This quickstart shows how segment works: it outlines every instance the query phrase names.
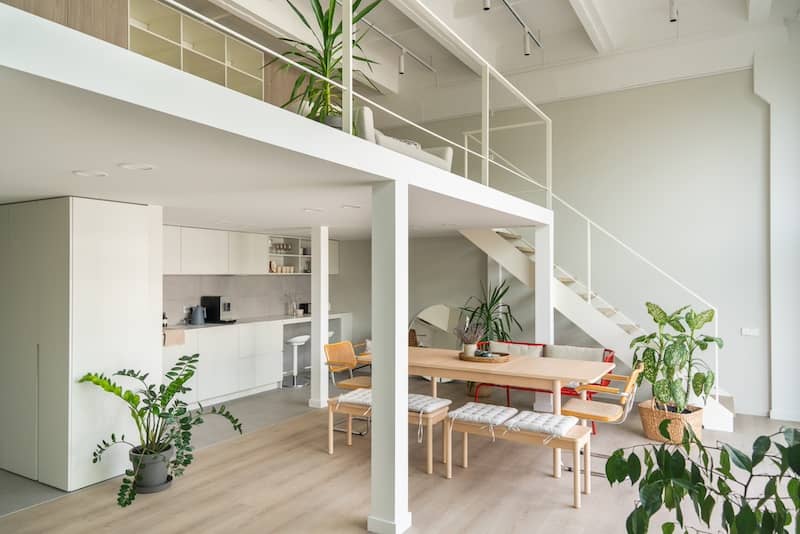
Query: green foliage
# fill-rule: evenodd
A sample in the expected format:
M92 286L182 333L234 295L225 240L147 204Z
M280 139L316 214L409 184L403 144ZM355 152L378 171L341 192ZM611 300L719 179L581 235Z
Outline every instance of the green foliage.
M103 374L88 373L80 379L79 383L91 383L125 402L138 431L138 445L126 440L124 434L119 437L112 433L109 440L102 440L91 454L93 463L100 462L105 451L116 444L125 444L140 454L153 454L167 451L172 447L176 453L169 465L169 472L174 477L180 476L193 460L193 448L191 444L192 429L203 422L203 415L207 413L220 416L228 420L236 431L242 434L242 424L223 406L213 407L206 413L202 406L195 412L189 411L188 405L176 396L192 390L185 385L194 375L200 355L182 356L165 375L165 384L147 384L148 374L130 369L120 370L113 375L136 380L142 388L136 391L125 390ZM132 468L125 471L116 502L123 507L130 505L135 498L139 466L137 462Z
M709 532L700 528L710 528L715 511L724 531L733 534L788 534L793 520L795 533L800 531L800 465L792 461L800 449L800 431L795 428L787 428L768 436L759 436L752 445L752 453L748 454L728 444L705 446L687 426L680 444L642 445L616 450L605 463L606 475L611 485L629 480L632 485L638 483L638 500L626 520L627 534L643 534L648 532L651 518L664 508L675 518L660 525L662 533L683 532ZM681 503L689 503L696 514L693 521L686 520ZM669 437L669 420L664 420L659 427L660 434Z
M710 309L699 313L685 306L669 314L656 304L647 301L646 306L648 313L657 326L657 331L634 338L630 345L634 350L633 366L643 363L645 368L639 380L646 380L653 385L653 395L657 407L664 409L672 406L677 412L681 412L687 407L690 391L699 397L707 397L712 391L715 381L715 374L703 360L695 356L696 351L705 351L713 344L723 348L723 341L719 338L700 333L705 326L714 320L714 310Z
M321 0L308 0L314 14L315 28L291 0L286 1L303 24L313 34L315 42L311 43L287 38L280 38L292 47L284 56L328 79L341 83L343 59L342 22L338 21L336 0L328 0L326 7ZM290 97L281 107L297 104L302 113L306 113L308 117L318 121L323 121L330 116L340 116L342 108L340 89L329 82L305 72L301 71L295 80ZM380 4L382 0L375 0L361 9L362 0L353 0L353 25L359 21ZM353 41L353 49L362 55L353 55L354 62L365 64L371 69L376 62L364 56L360 42L368 32L364 32ZM372 81L359 70L355 70L374 90L379 91ZM286 70L292 67L286 62L280 69ZM279 60L275 58L269 64Z
M521 330L521 325L513 315L511 307L503 303L503 299L510 289L506 281L495 287L490 286L488 292L485 286L482 286L482 293L480 297L471 296L460 310L467 316L467 324L479 324L484 330L482 341L510 341L513 325Z

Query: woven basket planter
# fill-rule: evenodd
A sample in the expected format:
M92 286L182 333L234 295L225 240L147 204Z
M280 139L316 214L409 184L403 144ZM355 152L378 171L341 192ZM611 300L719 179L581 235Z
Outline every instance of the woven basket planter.
M688 406L689 413L676 413L662 410L655 407L652 398L639 404L639 413L644 431L647 438L652 440L677 444L682 442L684 427L688 425L701 440L702 438L703 408L694 406ZM668 428L671 439L666 440L659 431L660 423L666 419L671 421Z

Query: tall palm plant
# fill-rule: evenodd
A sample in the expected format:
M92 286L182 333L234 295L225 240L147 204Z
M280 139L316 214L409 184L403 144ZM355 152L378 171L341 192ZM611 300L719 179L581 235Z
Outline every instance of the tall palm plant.
M323 0L308 0L314 15L315 29L291 0L285 0L306 27L312 32L315 42L311 43L288 38L280 39L293 47L284 55L321 76L341 83L343 58L342 22L336 18L336 0L328 0L327 5L323 5ZM329 82L303 71L299 73L294 83L290 97L281 107L296 105L300 111L308 117L324 123L327 118L341 116L342 104L340 90ZM359 21L380 4L382 0L375 0L362 8L362 0L353 0L353 25ZM360 44L366 32L353 40L353 48L361 54L352 56L355 61L365 64L370 68L376 62L366 57ZM368 83L378 90L368 77L364 76ZM290 68L289 63L282 65L282 69ZM276 57L270 64L278 60Z
M502 302L511 287L505 281L495 287L488 287L482 286L482 293L480 297L471 296L460 310L467 316L468 324L476 323L482 326L485 332L482 341L510 341L513 326L522 329L520 324L513 314L510 306Z

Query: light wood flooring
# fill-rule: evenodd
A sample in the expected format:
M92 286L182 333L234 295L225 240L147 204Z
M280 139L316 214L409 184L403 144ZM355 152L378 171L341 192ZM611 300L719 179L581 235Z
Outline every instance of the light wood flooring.
M118 534L147 532L166 533L364 532L369 508L369 439L356 437L352 448L345 447L345 435L336 433L336 453L331 458L326 451L326 412L314 411L271 427L260 429L197 451L195 465L165 493L139 496L133 506L122 510L115 505L117 480L108 481L50 502L0 518L0 533L56 533L113 532ZM571 509L572 491L569 473L559 480L550 477L551 450L474 437L470 442L470 468L465 470L456 465L452 481L443 478L440 435L437 428L434 475L425 474L425 446L416 443L416 430L409 428L411 508L415 533L563 533L567 534L624 532L624 519L633 506L636 491L628 486L609 488L607 481L595 477L591 495L584 496L582 510ZM603 426L593 442L593 451L610 453L615 447L643 442L636 413L624 427ZM778 424L762 418L744 419L745 433L707 437L733 438L739 443ZM447 391L464 402L463 383L441 386ZM603 470L603 460L594 459L594 470ZM423 384L413 384L413 390L425 390ZM456 451L460 451L460 439L455 439ZM569 454L565 453L564 462L571 465Z

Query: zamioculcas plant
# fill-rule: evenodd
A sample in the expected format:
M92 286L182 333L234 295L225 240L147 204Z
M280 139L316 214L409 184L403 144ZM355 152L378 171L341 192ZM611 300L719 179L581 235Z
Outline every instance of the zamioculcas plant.
M704 361L695 355L697 350L704 351L713 344L723 347L722 339L700 333L704 326L714 320L714 310L710 309L699 313L685 306L669 314L656 304L649 302L646 305L648 313L658 327L655 332L634 338L630 345L634 350L633 367L644 362L644 371L640 379L644 378L651 383L654 400L658 408L682 413L687 406L691 390L699 397L708 397L715 383L714 373Z
M150 480L154 480L153 488L163 488L170 477L181 476L193 460L192 429L202 423L205 413L221 416L230 422L234 430L242 434L242 425L224 405L213 407L206 413L202 407L196 412L191 412L186 403L177 396L191 390L186 385L194 375L200 354L180 357L176 364L166 373L164 384L147 384L148 374L128 369L116 372L113 376L127 377L138 382L141 387L135 390L124 389L103 374L87 373L79 381L93 384L122 400L126 405L137 430L138 444L127 440L124 435L111 434L110 441L104 440L98 444L93 454L93 463L100 462L104 453L115 444L125 444L131 448L132 468L126 470L118 494L117 504L124 507L132 503L139 487Z
M607 461L605 471L611 485L629 480L632 485L638 483L638 498L626 521L627 534L643 534L648 532L651 518L664 507L672 517L661 525L660 531L665 534L679 532L696 534L718 532L717 525L730 534L787 534L800 531L800 428L786 428L772 434L759 436L753 443L751 454L724 443L708 446L702 443L689 427L685 427L681 444L639 445L615 451ZM664 420L658 429L664 438L669 438L669 420ZM693 508L694 518L687 515Z
M512 326L522 329L520 324L513 314L510 305L503 303L503 299L510 289L506 281L495 287L489 287L488 292L485 286L482 286L482 295L479 297L471 296L460 310L468 317L467 323L480 325L484 330L483 341L511 341Z
M336 12L337 0L329 0L325 6L322 0L308 0L314 15L315 28L291 0L286 1L306 28L312 32L315 41L311 43L288 38L280 39L293 47L283 55L326 78L341 83L343 60L342 23ZM297 105L300 112L313 119L324 123L328 117L340 117L342 112L341 91L331 83L305 72L300 72L295 80L290 97L281 107ZM382 0L375 0L362 8L362 0L354 0L352 21L354 25L380 4ZM354 62L366 65L370 68L376 62L366 57L360 43L367 32L364 32L353 40L353 50L360 53L352 55ZM373 89L378 90L372 81L360 71L356 70ZM280 69L288 69L292 66L286 63ZM267 64L275 63L276 58Z

